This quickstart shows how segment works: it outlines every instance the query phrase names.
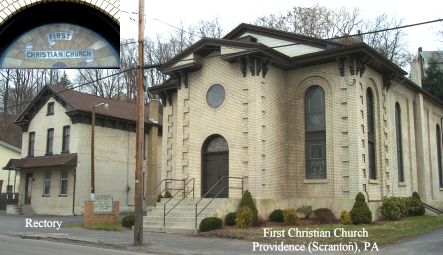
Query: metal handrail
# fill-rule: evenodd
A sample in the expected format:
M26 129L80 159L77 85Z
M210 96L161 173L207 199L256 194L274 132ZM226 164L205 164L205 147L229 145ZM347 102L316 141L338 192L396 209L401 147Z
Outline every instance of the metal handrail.
M221 193L221 192L225 190L226 187L223 187L209 202L203 209L198 212L198 205L221 181L226 178L231 179L240 179L241 181L241 188L231 187L228 188L232 189L230 188L237 189L241 189L241 194L243 194L243 189L244 187L243 182L243 178L241 177L235 177L223 176L207 191L195 205L195 228L197 228L197 221L198 217Z
M163 218L163 226L165 227L166 211L166 206L177 194L181 192L181 189L179 190L167 201L163 204L164 213Z
M152 189L150 190L144 198L145 199L149 198L150 197L155 197L155 198L159 195L157 194L154 196L151 195L158 187L162 185L163 182L172 181L179 181L181 182L185 180L183 179L166 178L160 182ZM167 190L166 184L164 189L160 191L160 194ZM176 190L174 189L168 189L171 190Z
M185 185L184 188L185 189L192 179L193 184L192 189L188 191L188 192L183 195L182 199L181 199L167 212L165 212L165 210L166 202L164 205L164 225L165 227L165 222L166 216L186 198L191 192L192 190L193 197L194 199L194 192L195 186L194 188L195 182L194 178L192 178L189 180L183 185Z

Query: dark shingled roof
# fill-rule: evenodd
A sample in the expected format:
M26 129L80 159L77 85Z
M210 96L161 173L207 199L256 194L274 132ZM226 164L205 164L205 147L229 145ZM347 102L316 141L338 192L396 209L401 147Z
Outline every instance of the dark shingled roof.
M8 163L3 169L8 170L15 170L31 168L45 168L52 167L73 166L77 166L77 153L72 153L70 154L66 154L46 156L36 157L31 157L20 159L11 159Z
M23 113L18 117L15 123L19 125L29 122L33 117L36 111L42 106L42 102L46 102L46 96L52 96L61 101L66 109L66 112L81 112L92 113L92 106L101 103L109 103L109 108L104 110L104 107L96 107L96 114L98 115L136 122L136 104L131 102L124 101L101 97L81 92L59 86L45 86L27 107ZM154 126L161 126L162 120L161 107L158 116L158 123L150 120L149 115L149 104L145 104L145 118L144 120L146 124Z
M51 86L50 88L62 98L66 100L74 109L72 110L77 110L85 112L92 112L92 105L96 105L100 103L109 103L109 109L105 109L102 107L96 107L96 114L134 121L136 121L136 107L135 103L101 97L73 90L67 90L66 88L59 86ZM145 123L152 124L158 124L149 120L149 104L145 104ZM159 113L159 123L161 123L161 116Z

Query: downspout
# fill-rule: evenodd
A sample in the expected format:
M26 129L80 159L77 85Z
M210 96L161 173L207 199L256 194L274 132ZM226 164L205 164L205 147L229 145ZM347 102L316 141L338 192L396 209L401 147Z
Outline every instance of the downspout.
M370 200L369 195L367 191L367 185L365 184L363 184L364 190L365 194L366 193L368 200L368 202L379 202L382 200Z
M73 193L73 198L72 209L72 213L75 217L75 202L76 186L76 168L74 171L74 178Z

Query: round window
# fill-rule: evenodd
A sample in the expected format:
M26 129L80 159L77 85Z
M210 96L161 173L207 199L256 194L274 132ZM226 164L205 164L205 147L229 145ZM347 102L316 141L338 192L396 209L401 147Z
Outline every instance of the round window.
M225 91L223 86L219 84L213 84L209 89L207 93L206 98L208 105L212 108L217 108L221 105L223 104L225 97Z

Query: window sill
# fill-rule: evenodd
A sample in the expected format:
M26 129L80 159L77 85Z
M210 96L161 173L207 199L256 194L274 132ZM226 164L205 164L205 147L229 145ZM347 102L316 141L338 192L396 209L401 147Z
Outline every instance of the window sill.
M440 188L440 191L443 191L443 188Z
M370 179L369 180L369 184L379 184L379 181L378 180Z
M52 195L48 194L48 195L43 194L42 197L50 197Z
M52 153L46 153L45 156L52 156L54 154Z
M69 154L71 152L67 151L63 151L60 153L65 154Z
M50 116L55 114L54 113L47 113L46 116Z
M406 187L407 186L405 182L399 182L398 185L400 187Z
M328 180L326 179L304 179L303 183L308 184L321 184L328 183Z
M62 194L61 194L60 193L59 197L68 197L67 193L66 195Z

